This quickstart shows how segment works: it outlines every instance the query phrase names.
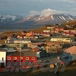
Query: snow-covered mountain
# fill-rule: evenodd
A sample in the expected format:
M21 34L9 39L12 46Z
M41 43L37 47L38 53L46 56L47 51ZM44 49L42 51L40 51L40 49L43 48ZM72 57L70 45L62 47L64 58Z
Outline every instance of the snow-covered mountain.
M0 14L0 29L24 29L37 28L41 26L43 26L51 24L61 24L67 21L74 20L76 19L76 17L71 15L59 14L51 14L47 15L47 13L43 15L37 15L25 17L15 16L8 15L6 16L1 16Z
M0 26L1 24L5 24L9 23L7 24L15 22L20 20L22 18L20 16L8 15L0 15Z
M34 16L30 16L23 19L22 22L32 21L36 23L37 24L58 24L63 22L72 20L76 19L76 17L75 17L71 15L58 14L53 14L55 15L42 16L38 15Z

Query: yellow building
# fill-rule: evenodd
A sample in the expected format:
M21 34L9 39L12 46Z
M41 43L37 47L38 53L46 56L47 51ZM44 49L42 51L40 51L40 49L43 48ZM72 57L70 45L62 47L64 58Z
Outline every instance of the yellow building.
M49 33L51 31L49 30L43 30L44 33Z
M51 38L50 41L55 42L64 42L68 43L72 42L72 39L70 38Z

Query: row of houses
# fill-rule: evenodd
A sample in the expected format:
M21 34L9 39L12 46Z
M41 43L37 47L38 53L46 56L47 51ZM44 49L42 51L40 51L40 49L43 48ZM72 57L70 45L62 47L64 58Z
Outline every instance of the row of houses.
M30 57L28 56L33 57L40 57L38 58L43 57L44 57L48 54L44 51L43 52L41 51L37 52L27 51L25 52L21 52L21 56L23 56ZM64 52L69 53L72 57L72 61L75 60L76 60L76 46L71 46L73 47L70 47L64 50ZM4 65L5 67L6 65L6 58L7 60L6 55L6 51L2 50L0 50L0 67ZM15 57L20 55L20 53L18 52L14 52L16 53L12 53L9 55L7 55L12 57L13 56L14 57L15 55Z
M65 30L65 29L61 27L51 26L46 26L46 28L39 31L34 31L36 30L31 31L33 30L25 32L21 32L21 34L19 34L16 36L15 37L19 39L20 39L33 38L31 39L36 38L37 38L38 35L42 35L44 37L50 37L50 35L57 33L61 33L62 35L69 36L75 36L76 34L76 30L71 29L73 30L71 30L67 29L69 30ZM7 37L10 38L12 37Z
M72 36L76 35L76 30L66 30L63 28L59 27L49 26L50 27L45 27L47 28L40 31L32 31L27 33L26 36L28 37L32 36L31 37L33 36L34 38L34 35L41 35L45 36L50 37L50 34L58 33L62 32L61 33L67 36L68 34L69 36L74 35Z

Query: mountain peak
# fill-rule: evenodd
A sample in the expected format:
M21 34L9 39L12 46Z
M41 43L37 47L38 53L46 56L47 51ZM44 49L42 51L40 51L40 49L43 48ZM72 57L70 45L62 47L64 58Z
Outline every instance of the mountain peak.
M50 16L55 14L55 10L49 9L50 8L46 9L45 9L42 11L41 12L40 16L46 16L44 17Z

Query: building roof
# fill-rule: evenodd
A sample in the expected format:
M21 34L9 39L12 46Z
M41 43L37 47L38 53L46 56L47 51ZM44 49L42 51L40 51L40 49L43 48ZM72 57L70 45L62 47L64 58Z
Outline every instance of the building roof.
M76 54L76 46L73 46L69 48L64 50L66 52L72 54Z
M0 48L0 52L6 52L6 50Z
M36 56L36 52L28 51L25 52L23 50L20 55L20 52L17 52L7 53L8 56L21 56L19 55L24 56Z

